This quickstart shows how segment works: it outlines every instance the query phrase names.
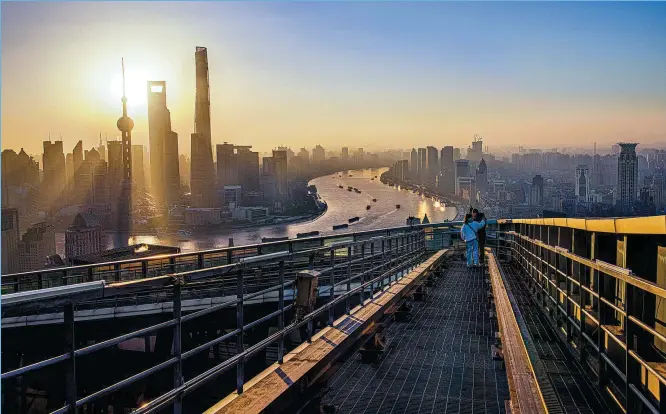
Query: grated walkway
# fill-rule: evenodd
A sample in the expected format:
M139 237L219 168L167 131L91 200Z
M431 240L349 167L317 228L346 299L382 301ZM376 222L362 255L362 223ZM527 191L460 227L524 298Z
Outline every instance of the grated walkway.
M503 263L502 270L513 295L513 299L523 317L542 367L541 372L536 373L539 380L549 411L576 414L589 414L607 412L612 412L605 403L597 388L591 384L590 379L583 373L583 369L550 323L547 317L533 300L529 291L520 277L528 277L522 271Z
M503 363L491 360L491 348L497 328L496 321L490 321L487 296L489 287L480 271L470 272L461 261L454 261L423 302L412 302L412 319L408 322L396 322L391 318L385 322L385 334L388 348L383 358L375 364L362 364L359 352L354 353L340 368L330 380L329 387L321 403L334 405L338 413L505 413L504 401L509 399L508 383Z

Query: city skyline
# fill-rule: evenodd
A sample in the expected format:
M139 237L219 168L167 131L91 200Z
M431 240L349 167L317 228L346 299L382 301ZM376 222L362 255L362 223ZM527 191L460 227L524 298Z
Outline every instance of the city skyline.
M128 80L128 112L135 121L132 143L148 146L146 81L165 81L169 90L168 102L182 153L189 153L190 136L194 131L195 66L191 51L197 46L209 47L212 144L252 142L262 153L282 143L310 149L320 142L326 149L344 142L372 150L378 139L384 148L404 148L431 142L466 147L469 137L478 131L494 145L569 145L595 141L601 146L628 139L648 145L665 141L666 82L660 74L666 66L666 57L659 46L666 33L657 21L666 9L665 4L515 3L494 4L454 3L401 4L323 3L53 3L2 4L3 92L3 149L24 147L31 154L39 153L42 141L62 135L67 143L82 140L86 149L97 143L99 131L114 136L120 101L118 59L125 57ZM116 31L126 15L132 16L126 30ZM148 15L160 17L159 23L145 23ZM72 59L85 49L86 57ZM138 36L150 28L151 36Z

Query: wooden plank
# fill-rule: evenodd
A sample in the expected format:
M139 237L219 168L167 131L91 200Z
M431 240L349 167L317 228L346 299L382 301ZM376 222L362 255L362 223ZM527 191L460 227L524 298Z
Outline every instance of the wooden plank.
M491 284L497 313L498 324L501 336L502 346L509 384L509 389L511 401L511 414L527 414L548 413L529 358L522 336L497 264L494 255L488 254Z
M424 277L427 272L442 259L446 250L440 250L386 290L377 294L373 300L367 299L362 306L356 306L351 312L335 321L332 327L326 327L313 336L311 343L304 343L284 357L284 364L275 363L260 374L245 384L245 391L241 394L234 392L207 410L205 414L232 413L241 412L245 414L262 412L319 365L328 362L334 350L339 351L353 342L358 333L372 324L375 317L382 314L404 296Z

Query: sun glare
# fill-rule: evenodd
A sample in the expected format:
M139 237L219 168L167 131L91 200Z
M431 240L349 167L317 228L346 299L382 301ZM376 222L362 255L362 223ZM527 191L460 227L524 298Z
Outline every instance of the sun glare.
M128 70L126 67L126 91L127 103L129 107L144 106L147 100L147 86L148 76L145 72L138 70ZM122 75L118 73L112 80L109 86L109 91L112 99L117 100L119 103L123 94L122 81Z

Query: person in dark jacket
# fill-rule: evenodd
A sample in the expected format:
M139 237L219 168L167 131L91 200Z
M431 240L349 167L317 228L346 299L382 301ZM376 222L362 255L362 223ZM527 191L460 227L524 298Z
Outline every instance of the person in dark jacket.
M479 230L477 234L479 254L479 264L484 266L485 262L485 250L484 250L486 242L486 231L485 226ZM474 221L479 222L486 220L484 213L480 213L476 208L472 210L472 217Z

